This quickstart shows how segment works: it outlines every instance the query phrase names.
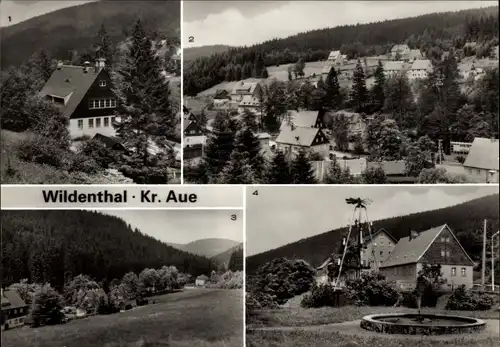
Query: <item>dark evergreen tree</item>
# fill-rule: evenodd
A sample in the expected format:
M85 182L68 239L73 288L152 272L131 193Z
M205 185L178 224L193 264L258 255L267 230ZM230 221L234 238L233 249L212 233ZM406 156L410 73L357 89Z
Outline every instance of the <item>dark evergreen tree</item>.
M300 151L293 160L291 165L292 181L293 184L313 184L317 183L314 175L314 171L311 165L308 154L304 151Z
M385 100L385 95L384 91L385 87L385 77L383 67L380 60L376 69L374 73L375 83L372 90L372 102L373 112L378 112L382 110L384 106Z
M235 134L237 128L235 122L226 115L222 113L218 113L215 118L212 124L213 131L208 140L203 159L208 177L215 178L222 170L229 160L234 148Z
M366 85L366 81L364 71L360 60L358 60L357 64L353 73L353 83L351 93L351 103L356 112L364 112L365 110L368 95Z
M350 184L354 183L354 177L350 173L349 167L342 168L339 164L336 159L333 159L329 170L324 180L324 184Z
M291 170L290 165L284 154L280 151L277 151L273 158L267 175L267 179L266 184L293 184L293 178L291 174Z
M108 35L104 24L102 24L96 36L95 41L94 48L96 52L96 58L102 58L106 59L106 64L109 66L113 66L114 61L113 60L114 51L113 48L114 47Z
M324 85L325 93L324 100L325 100L324 104L325 108L329 110L333 110L340 109L342 105L342 96L340 92L340 87L337 74L335 67L332 66L326 78ZM320 88L319 82L317 87Z
M234 272L237 271L243 271L243 248L239 248L233 252L232 253L229 261L228 268L229 270Z

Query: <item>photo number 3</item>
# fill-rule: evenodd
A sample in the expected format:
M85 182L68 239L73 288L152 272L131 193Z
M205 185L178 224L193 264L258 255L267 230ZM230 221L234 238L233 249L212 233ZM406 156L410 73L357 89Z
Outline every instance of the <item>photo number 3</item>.
M238 220L237 219L237 215L236 214L232 214L231 216L231 220L234 221Z

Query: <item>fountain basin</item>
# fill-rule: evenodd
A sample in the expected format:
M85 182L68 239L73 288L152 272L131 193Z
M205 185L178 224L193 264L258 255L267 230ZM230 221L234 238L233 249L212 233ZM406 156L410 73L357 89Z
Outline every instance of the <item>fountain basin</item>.
M361 321L359 326L363 329L380 333L391 334L424 335L437 335L464 334L482 331L486 328L486 324L483 320L469 317L446 315L442 315L407 313L392 313L390 314L376 314L365 316Z

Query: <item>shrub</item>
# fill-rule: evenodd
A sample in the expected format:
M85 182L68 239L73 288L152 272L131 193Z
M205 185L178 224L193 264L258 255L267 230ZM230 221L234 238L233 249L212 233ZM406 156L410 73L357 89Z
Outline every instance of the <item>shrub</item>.
M213 286L213 287L223 289L239 289L243 288L243 275L242 271L239 271L233 272L229 270L220 276L217 281Z
M25 161L49 165L59 169L65 169L71 164L71 152L64 149L60 148L56 140L36 135L34 135L21 142L19 149L19 158Z
M275 296L268 293L247 293L245 301L246 310L249 311L260 309L273 309L278 308L279 305L276 300Z
M336 301L335 299L336 295L334 286L330 284L320 284L318 285L314 284L310 293L306 294L303 298L301 302L301 306L308 308L314 308L328 306L336 306Z
M356 305L363 306L391 306L395 304L401 296L396 289L394 283L386 280L383 274L376 272L370 272L368 273L363 273L360 278L348 281L347 280L346 287L347 287L346 294L347 298L355 302Z
M101 142L97 140L91 140L83 143L82 144L79 150L79 153L91 158L101 167L105 169L109 168L113 164L119 161L119 155L113 150L108 148Z
M451 310L483 311L491 309L494 304L493 298L489 295L485 293L478 292L474 292L470 290L466 290L465 286L463 285L455 289L449 299L444 309Z
M95 174L102 170L102 169L94 159L85 155L79 153L74 156L72 161L68 169L69 172L82 172L88 174Z
M466 157L462 155L458 155L457 157L456 155L456 160L461 164L463 164L465 162L466 158Z

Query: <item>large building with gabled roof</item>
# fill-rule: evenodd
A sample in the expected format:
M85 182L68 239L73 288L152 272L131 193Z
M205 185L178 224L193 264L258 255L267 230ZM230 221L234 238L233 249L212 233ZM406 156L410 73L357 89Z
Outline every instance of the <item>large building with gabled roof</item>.
M320 128L304 127L295 127L289 126L287 127L282 127L278 136L275 141L279 150L290 156L296 155L299 151L304 150L308 152L314 152L324 156L328 155L330 147L330 143L327 137Z
M470 148L466 159L463 165L464 167L465 173L469 180L475 183L499 183L499 139L475 138Z
M395 281L399 288L403 290L414 290L418 274L424 264L430 265L441 264L442 277L446 280L446 288L452 289L464 284L467 288L473 287L473 268L475 264L453 233L449 226L446 224L420 232L414 231L409 231L409 235L400 239L390 254L383 262L380 267L381 272L385 275L388 280Z
M82 66L75 66L59 64L39 93L40 97L54 104L69 121L69 131L72 138L87 136L93 137L98 133L107 136L115 136L113 123L120 120L115 118L114 111L117 106L117 100L113 91L113 84L105 65L105 58L98 58L93 68L88 61Z

